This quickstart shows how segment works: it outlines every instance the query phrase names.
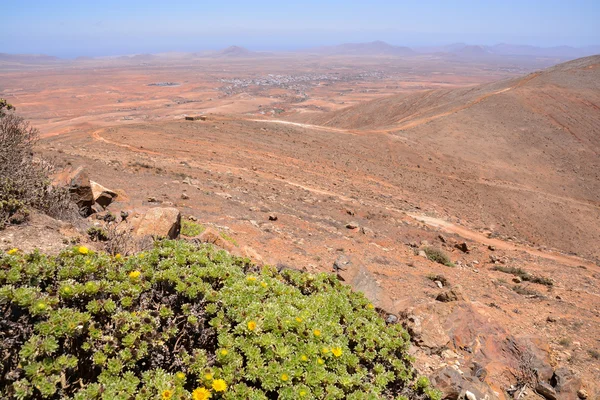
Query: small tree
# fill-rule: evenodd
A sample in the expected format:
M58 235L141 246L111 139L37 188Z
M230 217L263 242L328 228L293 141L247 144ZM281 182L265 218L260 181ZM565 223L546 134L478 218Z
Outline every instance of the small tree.
M26 220L31 208L39 210L55 217L63 217L70 214L73 208L66 190L51 187L48 176L52 168L50 164L34 157L34 146L39 136L38 130L30 126L29 122L11 111L15 108L4 99L0 99L0 229L8 223L20 223Z

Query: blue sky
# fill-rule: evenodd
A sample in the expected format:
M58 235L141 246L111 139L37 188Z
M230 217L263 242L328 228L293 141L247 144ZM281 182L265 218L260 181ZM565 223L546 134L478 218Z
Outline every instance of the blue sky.
M126 54L169 51L194 51L219 48L235 44L258 50L281 50L347 42L383 40L393 44L413 46L466 42L472 44L516 43L546 46L561 45L583 46L600 44L600 0L497 1L493 0L468 1L464 0L445 1L321 0L288 1L284 0L226 1L158 0L106 0L100 1L76 0L12 0L0 5L0 52L19 53L42 53L65 57Z

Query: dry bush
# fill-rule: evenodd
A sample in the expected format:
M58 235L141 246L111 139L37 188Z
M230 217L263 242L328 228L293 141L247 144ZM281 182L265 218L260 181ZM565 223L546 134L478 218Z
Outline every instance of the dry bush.
M63 188L50 187L49 175L52 171L52 165L34 157L34 146L39 136L38 130L30 126L29 122L12 112L5 112L0 108L0 229L11 223L20 223L26 221L31 209L36 209L58 219L73 219L77 214L77 208L71 201L68 191Z
M90 239L103 243L104 250L111 255L131 255L137 252L147 250L153 247L155 241L150 237L144 237L140 238L135 235L133 231L133 227L128 222L124 221L119 222L113 221L109 221L102 227L90 227L87 232Z

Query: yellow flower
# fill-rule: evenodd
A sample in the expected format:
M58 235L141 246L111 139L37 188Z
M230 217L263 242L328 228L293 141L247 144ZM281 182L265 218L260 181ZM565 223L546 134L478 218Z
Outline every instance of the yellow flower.
M115 256L116 259L121 259L121 257L122 257L120 253L117 253Z
M135 271L131 271L129 274L129 277L132 279L136 279L140 277L141 273L140 271L136 270Z
M324 354L328 354L330 350L328 349L330 348L324 347L322 349L322 353Z
M266 288L268 286L266 282L262 282L260 283L263 288Z
M168 400L172 398L173 392L170 390L164 390L162 393L162 399L164 400Z
M14 249L10 249L7 253L8 255L12 255L16 254L19 250L16 248L12 248Z
M295 318L296 322L300 323L304 320L302 318L298 317Z
M225 392L227 388L227 386L226 382L222 379L216 379L218 380L214 380L212 384L212 388L217 392Z
M341 356L343 352L341 348L342 347L335 347L331 350L334 355L334 356L339 357Z
M206 372L204 376L206 380L213 380L213 374L210 372Z
M180 380L184 380L186 377L185 373L181 372L177 372L179 373L176 373L176 378Z
M368 309L373 309L374 307L375 306L371 303L370 302L367 306Z
M307 395L307 392L305 390L301 390L299 393L300 396L303 397Z
M314 336L318 336L317 337L321 335L321 331L319 329L315 329L313 332Z
M256 281L256 277L252 276L248 276L246 279L251 282Z
M289 378L288 374L284 373L281 376L281 380L285 382L289 380Z
M220 355L222 356L226 356L228 354L228 350L224 349L220 350Z
M143 253L141 254L139 254L139 258L144 258L145 256L145 254Z
M211 392L208 390L204 388L196 388L192 393L192 399L195 400L207 400L211 398Z
M248 329L251 331L255 330L256 326L256 322L254 321L249 321L247 324Z
M308 357L306 355L302 355L301 357L301 361L308 361Z
M89 253L89 249L88 248L84 246L81 246L78 248L78 252L81 254L85 255Z
M324 364L324 360L320 358L317 360L317 362L319 365L323 365Z

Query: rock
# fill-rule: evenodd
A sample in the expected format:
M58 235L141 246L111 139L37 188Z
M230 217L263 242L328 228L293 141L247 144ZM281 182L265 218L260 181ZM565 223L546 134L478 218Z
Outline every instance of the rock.
M398 319L398 317L396 315L392 314L388 314L386 318L386 323L391 324L397 323Z
M181 195L181 199L186 200L190 199L189 198L189 195L186 193L182 193Z
M270 222L271 221L276 221L278 220L278 216L274 214L270 214L268 218Z
M81 214L85 216L91 215L94 211L92 208L95 202L94 195L89 177L83 166L81 166L74 170L66 170L55 176L53 183L56 186L66 186L68 189L72 199L78 206Z
M556 317L552 316L548 316L546 320L547 322L552 323L556 322L557 321Z
M98 203L94 203L91 207L91 214L95 214L100 213L104 211L104 207L103 207L99 204Z
M554 371L554 374L550 382L559 395L560 399L573 400L580 398L579 393L582 389L582 382L580 377L566 367L560 367Z
M439 240L443 243L447 243L447 240L444 235L440 234L438 236Z
M361 233L365 235L370 237L374 237L375 236L375 232L371 229L366 227L361 227L360 230Z
M456 243L454 247L465 253L469 253L471 249L470 248L466 242L462 242L460 243Z
M465 399L470 400L477 400L477 398L475 394L467 390L464 395Z
M137 234L141 236L166 237L164 238L176 239L179 235L181 227L181 213L175 208L166 208L156 207L148 210L144 216L137 230Z
M147 202L151 203L155 203L159 201L154 197L148 197L147 200Z
M346 213L351 216L354 216L355 214L355 212L354 211L350 209L346 209Z
M437 280L433 282L441 289L444 287L441 281Z
M116 192L109 189L93 181L90 181L91 187L93 193L94 201L98 204L104 208L108 207L118 196Z
M590 396L589 395L586 390L582 389L580 389L577 393L578 397L581 399L586 399Z
M535 388L536 392L541 395L548 400L557 400L557 395L555 389L549 384L545 382L538 382L538 383Z
M426 252L423 250L419 250L418 252L418 256L425 258L428 258Z
M334 264L334 269L336 270L338 278L351 286L353 290L363 292L367 299L369 299L375 307L391 313L395 312L393 301L387 294L384 289L380 287L376 280L374 275L363 265L361 261L355 258L351 260L348 256L340 255Z
M522 278L517 276L515 277L511 280L515 283L520 283L522 282Z
M352 230L360 228L357 222L350 222L345 225L345 226L347 229L351 229Z
M241 251L242 256L250 259L260 264L264 263L263 262L263 258L257 251L252 248L248 246L244 246Z
M342 254L337 257L333 264L333 268L334 272L342 271L346 270L348 266L351 262L350 258L343 254Z
M495 251L496 250L495 246L491 245L488 245L488 249L491 251Z
M425 247L430 246L430 243L426 240L422 240L420 243L421 246Z
M460 290L458 286L450 290L439 294L436 298L437 301L444 302L461 301L465 300L461 290Z
M450 349L461 356L461 366L478 365L472 369L471 376L476 377L496 392L500 393L515 382L506 374L517 366L522 365L529 370L534 371L541 382L550 382L554 372L550 357L550 349L546 341L533 337L515 337L507 331L504 324L497 321L489 314L488 307L474 302L464 301L441 302L437 301L417 306L402 314L401 319L403 324L409 332L416 349L423 354L440 354L446 349ZM484 399L470 387L465 387L480 399ZM490 393L488 399L495 399L499 396Z
M198 237L192 240L197 241L201 243L210 243L216 246L226 250L230 252L235 252L236 248L232 243L226 240L221 236L219 232L214 229L209 227L204 230Z
M477 400L478 399L493 399L497 398L490 387L473 376L468 372L459 371L449 366L446 366L434 372L429 378L433 386L442 392L442 398L454 400L461 399Z

